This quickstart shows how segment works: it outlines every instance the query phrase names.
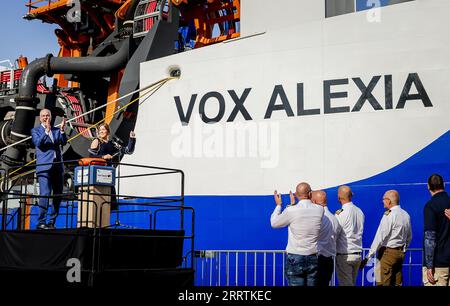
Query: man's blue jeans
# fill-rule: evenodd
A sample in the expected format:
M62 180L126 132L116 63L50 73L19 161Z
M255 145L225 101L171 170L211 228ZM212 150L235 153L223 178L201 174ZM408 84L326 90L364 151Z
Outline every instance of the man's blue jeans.
M286 257L285 271L287 278L289 286L317 286L318 282L318 255L300 255L292 254L288 253Z

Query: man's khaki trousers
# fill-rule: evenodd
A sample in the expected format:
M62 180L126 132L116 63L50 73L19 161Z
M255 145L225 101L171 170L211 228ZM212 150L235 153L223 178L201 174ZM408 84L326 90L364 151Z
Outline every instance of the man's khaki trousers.
M376 276L377 286L402 286L402 267L404 259L404 253L402 248L391 248L383 247L379 250L377 258L379 259L379 269L376 270Z
M423 267L423 280L424 286L449 286L449 272L450 268L435 268L434 278L438 281L434 284L429 283L426 273L427 273L427 271L426 267Z

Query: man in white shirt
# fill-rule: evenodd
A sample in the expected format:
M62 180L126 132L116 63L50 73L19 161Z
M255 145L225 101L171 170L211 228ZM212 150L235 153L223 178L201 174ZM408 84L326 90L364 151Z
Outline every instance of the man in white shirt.
M342 204L342 208L338 210L335 214L342 229L338 237L337 242L336 268L337 270L339 286L353 286L355 285L359 267L361 262L362 240L364 221L364 214L352 201L353 194L349 186L340 186L338 190L338 201Z
M341 230L341 228L337 219L329 210L327 206L327 193L321 190L319 191L313 191L312 196L312 202L323 207L324 209L324 214L319 235L318 246L318 286L329 286L334 270L334 259L336 255L336 243L337 237Z
M375 255L378 250L379 268L376 274L377 285L382 286L402 286L402 267L404 258L404 254L410 244L412 237L411 223L409 214L399 206L400 198L397 190L388 190L383 197L383 204L386 211L381 220L377 231L368 255L362 262L362 268L367 263L368 259Z
M288 243L286 249L287 253L285 270L289 286L317 286L318 264L317 245L324 209L320 206L316 205L311 202L311 189L308 183L301 183L297 185L295 195L299 201L296 205L294 197L290 192L291 203L281 214L282 206L282 202L280 194L275 191L274 195L276 206L271 216L271 226L274 228L280 228L288 226Z

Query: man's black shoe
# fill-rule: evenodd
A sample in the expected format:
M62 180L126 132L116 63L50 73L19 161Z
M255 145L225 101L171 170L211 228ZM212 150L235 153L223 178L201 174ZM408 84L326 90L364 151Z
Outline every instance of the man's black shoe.
M57 228L52 224L47 224L47 229L50 229L53 230Z
M48 228L46 224L39 224L37 227L38 230L47 230Z

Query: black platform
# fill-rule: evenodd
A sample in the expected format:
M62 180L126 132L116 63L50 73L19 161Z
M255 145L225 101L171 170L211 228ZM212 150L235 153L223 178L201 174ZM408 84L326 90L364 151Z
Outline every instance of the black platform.
M124 286L169 285L173 287L193 286L194 270L181 268L184 236L184 231L162 230L106 229L99 230L89 229L64 229L66 230L26 231L8 231L0 232L0 280L2 284L13 285L19 285L25 282L31 282L37 285L41 284L59 286ZM70 283L67 279L68 272L73 266L68 264L69 259L78 259L81 265L81 283Z

